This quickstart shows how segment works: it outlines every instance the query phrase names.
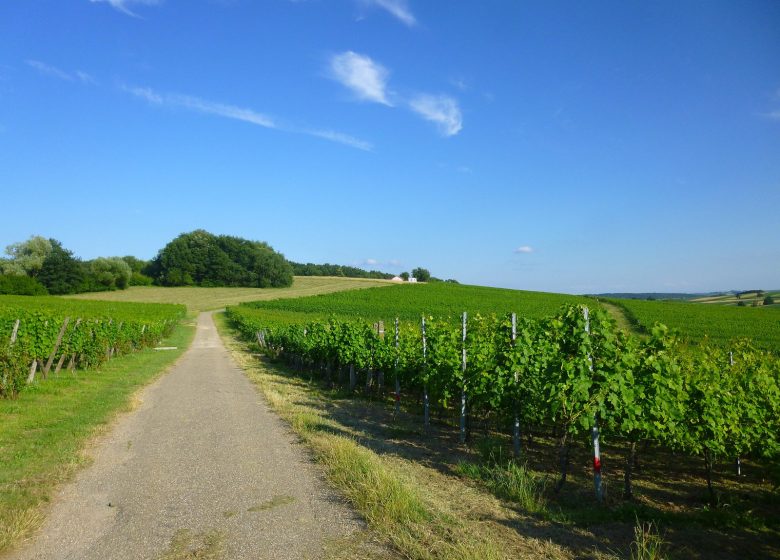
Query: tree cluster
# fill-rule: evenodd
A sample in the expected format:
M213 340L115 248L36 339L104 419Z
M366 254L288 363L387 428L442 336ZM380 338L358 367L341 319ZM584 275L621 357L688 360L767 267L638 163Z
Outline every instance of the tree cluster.
M34 236L26 241L15 243L6 248L7 259L0 259L0 273L3 278L0 282L0 293L24 295L58 294L70 294L84 292L124 289L135 283L151 283L151 279L141 275L141 269L146 263L132 257L102 257L87 261L79 260L57 240ZM132 266L137 266L137 273Z
M293 275L293 268L283 255L264 242L247 240L237 237L221 235L217 236L203 230L197 230L192 232L181 234L165 246L145 270L158 284L166 286L200 286L209 287L222 286L245 287L283 287L292 285Z

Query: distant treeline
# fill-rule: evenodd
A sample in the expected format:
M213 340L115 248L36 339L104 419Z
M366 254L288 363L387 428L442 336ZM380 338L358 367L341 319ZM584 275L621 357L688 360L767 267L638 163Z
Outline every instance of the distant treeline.
M355 267L331 264L298 263L290 262L292 266L294 275L299 276L330 276L356 278L387 279L391 279L395 275L375 270L369 271Z
M294 275L384 279L394 278L392 274L374 270L368 271L352 266L291 263L265 242L224 235L214 235L202 229L177 236L162 249L153 260L147 261L132 256L118 257L102 257L87 261L77 258L57 240L34 236L26 241L13 244L6 248L7 258L0 258L0 294L36 295L41 294L66 294L123 289L135 285L226 287L283 287L292 285ZM411 275L422 281L437 281L425 268L416 268ZM402 278L409 279L409 273L402 273Z
M698 297L704 297L711 294L672 293L658 292L660 293L652 292L654 293L607 293L597 294L592 297L627 299L654 300L686 300Z

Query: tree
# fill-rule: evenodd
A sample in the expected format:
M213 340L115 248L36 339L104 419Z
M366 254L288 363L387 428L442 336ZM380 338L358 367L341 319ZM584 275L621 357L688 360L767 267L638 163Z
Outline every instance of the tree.
M416 278L420 282L427 282L430 280L431 276L430 272L424 268L419 267L412 270L412 276Z
M763 305L772 305L776 302L775 301L772 295L766 295L766 296L763 301Z
M81 287L84 280L84 274L80 261L73 257L72 252L63 248L60 242L54 239L49 239L51 246L51 251L43 262L37 277L38 281L46 287L51 294L69 294L76 293Z
M132 273L130 265L123 259L119 257L115 257L105 258L101 257L89 262L89 275L101 288L106 290L125 289L128 287Z
M52 247L51 240L38 236L32 236L27 241L15 243L6 247L5 253L11 258L0 262L2 268L1 273L6 274L27 275L32 277L36 277L40 271L46 258L52 252Z
M404 281L408 281L410 277L410 276L409 272L402 272L400 275L400 276Z

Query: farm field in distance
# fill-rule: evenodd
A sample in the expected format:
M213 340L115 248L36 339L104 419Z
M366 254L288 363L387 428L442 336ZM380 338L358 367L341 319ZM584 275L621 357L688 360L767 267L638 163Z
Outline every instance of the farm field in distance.
M702 342L706 338L718 344L727 344L739 338L749 339L762 348L776 352L780 351L780 306L758 307L741 307L722 305L710 305L673 301L651 301L620 299L611 299L607 301L624 309L630 322L640 331L648 332L656 322L662 323L671 328L678 330L683 337L687 337L693 342Z
M763 306L763 302L766 296L772 297L775 302L767 307L780 307L780 291L776 290L761 291L757 291L741 292L738 294L732 293L717 295L691 298L689 301L695 303L736 306L740 305L745 306L750 306L755 304L757 306Z

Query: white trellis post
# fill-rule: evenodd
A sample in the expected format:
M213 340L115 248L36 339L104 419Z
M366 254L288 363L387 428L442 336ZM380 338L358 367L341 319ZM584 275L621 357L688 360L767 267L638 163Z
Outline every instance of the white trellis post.
M603 500L603 492L600 453L600 440L598 424L598 414L594 414L593 425L591 432L591 436L593 448L593 460L594 482L596 497L600 504ZM585 330L587 335L590 336L589 308L583 306L583 313L585 321ZM589 353L587 357L591 374L593 371L592 356Z
M466 435L466 380L467 358L466 345L467 323L467 313L464 311L462 315L462 387L461 400L460 423L460 440L461 444L465 443Z
M425 378L423 395L424 405L424 428L427 434L430 426L430 420L429 401L427 377L427 355L426 332L425 318L423 315L421 324L422 334L423 365Z
M519 404L515 398L515 404L513 434L513 440L514 454L516 458L519 458L521 453L520 435ZM511 339L513 348L516 344L517 332L517 318L516 313L512 313L511 318ZM517 392L519 381L519 374L516 369L514 372L514 380L516 391Z

